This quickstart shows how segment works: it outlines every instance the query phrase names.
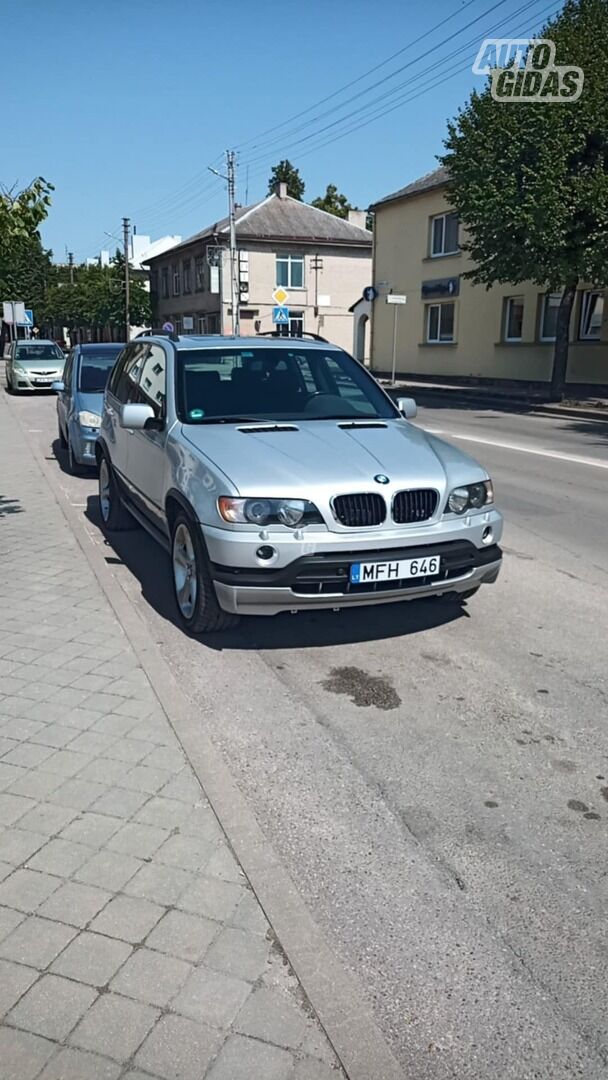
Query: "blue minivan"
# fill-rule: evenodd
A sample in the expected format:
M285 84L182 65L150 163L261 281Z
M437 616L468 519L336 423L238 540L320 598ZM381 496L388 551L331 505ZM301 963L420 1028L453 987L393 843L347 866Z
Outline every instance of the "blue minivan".
M62 381L52 384L57 393L58 434L62 447L68 451L68 471L75 473L83 466L96 467L95 444L99 428L105 387L110 373L119 354L124 347L124 343L93 343L76 345L71 351L66 361Z

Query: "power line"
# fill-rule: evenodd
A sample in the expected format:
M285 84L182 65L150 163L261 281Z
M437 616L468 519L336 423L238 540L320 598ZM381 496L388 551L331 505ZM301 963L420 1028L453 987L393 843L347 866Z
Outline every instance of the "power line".
M472 4L476 0L468 0L462 7L452 13L396 52L342 87L293 116L241 144L243 147L254 143L253 150L258 146L257 140L261 140L270 132L285 126L330 100L335 98L354 85L359 83L394 59L434 33L449 22ZM192 191L193 186L201 180L205 173L199 172L178 189L145 207L132 211L133 215L149 221L164 215L165 209L182 209L197 203L202 193L206 193L209 189L204 184L202 190ZM490 9L455 32L457 36L487 14L507 1L498 0ZM365 93L398 74L402 67L360 93ZM313 117L302 126L309 126L321 117ZM359 94L341 104L338 108L343 108ZM434 46L430 51L440 47L444 42ZM221 160L221 155L215 162L216 164Z
M405 95L389 108L382 108L370 117L352 124L343 131L334 134L299 154L299 158L307 156L367 126L377 120L406 105L460 73L470 71L470 62L462 66L453 66L448 73L444 72L441 77L435 78L422 84L416 93L409 93ZM254 179L264 174L267 169L261 168L253 173L251 178ZM555 7L555 3L551 3L541 12L537 12L537 16L544 15L549 10ZM543 25L542 21L530 28L530 32L534 32ZM527 23L523 30L515 32L520 35L529 30Z
M389 63L445 25L477 0L467 0L460 9L455 11L418 37L356 78L345 84L340 88L280 123L237 145L237 149L242 149L258 139L262 139L266 135L272 133L307 114L314 109L337 97L346 90L359 83L369 76Z
M313 132L287 144L290 148L306 142L327 130L335 128L353 116L370 108L395 94L412 80L409 79L385 91L369 102L364 103L345 115L334 120ZM382 84L399 72L410 68L453 39L453 37L448 37L441 42L414 58L395 72L355 95L338 107L341 109L370 90ZM506 0L500 0L493 7L467 24L457 34L461 33L496 8L502 5ZM447 56L439 59L434 66L446 59L477 41L477 36ZM529 9L531 3L527 2L521 5L516 11L511 13L507 18L511 19ZM309 126L313 122L312 120L303 125L300 129L296 129L283 138L289 138L289 134L295 134L305 126ZM252 164L264 158L266 154L248 160ZM321 119L325 116L332 114L330 110L312 119ZM267 150L271 147L276 140L268 141ZM282 146L286 144L281 140Z
M405 80L397 86L335 121L305 136L286 145L285 149L290 151L295 147L342 125L354 117L377 107L379 103L391 98L397 93L413 83L425 87L428 80L420 83L420 75L414 75ZM395 105L392 101L389 108L384 106L367 118L333 134L331 138L312 148L318 149L364 126L369 122L388 114L401 105L420 96L420 92L412 96L408 94L397 99ZM434 71L455 55L461 55L463 49L479 42L476 36L457 49L439 59L426 74L431 77ZM515 16L530 8L527 2L500 23L496 30ZM269 160L268 152L248 161L248 166ZM461 67L449 69L455 73L470 70L470 63ZM543 9L536 13L537 17L553 8L556 5L552 2ZM448 80L441 78L429 85L428 90ZM299 152L299 157L305 156L306 152Z

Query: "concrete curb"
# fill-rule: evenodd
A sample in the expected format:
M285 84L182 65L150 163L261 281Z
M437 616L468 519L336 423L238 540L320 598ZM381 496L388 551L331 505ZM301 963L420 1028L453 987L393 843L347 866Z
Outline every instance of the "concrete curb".
M404 1080L404 1073L373 1018L357 980L338 961L296 889L295 884L262 831L230 773L222 755L201 728L201 724L147 628L85 529L82 514L68 503L53 465L46 461L8 399L5 404L16 421L98 583L124 631L212 807L232 849L338 1057L349 1080Z
M608 422L608 410L569 406L563 406L531 402L524 399L499 395L481 394L473 392L469 393L457 389L444 390L426 386L420 387L415 384L407 384L400 387L382 386L391 396L408 395L414 396L421 405L428 404L432 407L433 402L440 402L445 406L446 402L453 402L455 406L466 404L475 408L502 409L521 409L529 413L554 417Z

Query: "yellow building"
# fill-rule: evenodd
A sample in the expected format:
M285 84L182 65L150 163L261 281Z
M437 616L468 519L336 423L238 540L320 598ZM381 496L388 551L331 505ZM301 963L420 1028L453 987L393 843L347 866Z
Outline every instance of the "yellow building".
M391 372L394 342L397 373L439 379L550 381L555 327L560 296L528 283L487 288L472 284L462 276L472 266L467 254L461 251L462 229L449 203L449 184L445 168L440 168L374 204L375 214L373 280L378 294L374 300L372 314L371 365L375 373ZM608 304L604 304L604 291L587 284L578 291L571 318L568 383L595 385L608 385ZM406 305L387 302L388 293L407 296Z

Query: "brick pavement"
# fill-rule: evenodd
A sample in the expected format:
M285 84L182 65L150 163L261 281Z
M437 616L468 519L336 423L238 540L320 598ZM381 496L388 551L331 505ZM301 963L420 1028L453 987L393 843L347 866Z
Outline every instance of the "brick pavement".
M0 1080L339 1080L344 1074L276 940L152 689L4 400L0 402Z

